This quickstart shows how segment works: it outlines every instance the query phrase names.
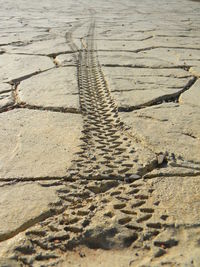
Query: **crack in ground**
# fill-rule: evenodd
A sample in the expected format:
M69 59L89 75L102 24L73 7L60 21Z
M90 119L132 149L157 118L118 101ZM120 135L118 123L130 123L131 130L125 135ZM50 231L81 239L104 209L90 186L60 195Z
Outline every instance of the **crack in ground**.
M19 41L15 41L15 42L8 43L0 44L0 48L2 46L13 45L11 44L16 44L20 46L20 45L24 45L24 42Z
M188 35L190 36L186 35L181 35L183 34L179 35L180 34L174 35L163 35L157 34L154 36L163 37L181 37L186 38L184 37L189 38L187 37L192 38L200 38L196 36L194 36Z
M46 54L40 53L33 53L17 52L10 52L2 51L3 53L1 54L7 53L5 54L14 55L26 55L37 56L41 56L54 58L59 55L66 54L72 54L77 52L71 51L63 51Z
M167 178L170 177L196 177L200 176L200 172L195 172L197 173L192 172L182 173L178 172L177 173L175 172L171 173L169 172L170 173L163 172L165 173L160 172L155 174L147 173L148 174L144 175L144 179L149 179L161 177Z
M24 178L17 177L13 178L0 178L0 187L11 186L11 185L22 184L26 183L35 182L39 184L39 185L43 187L60 186L65 184L65 186L67 182L72 182L72 180L68 180L68 177L66 176L58 176L52 177L48 176L46 177L39 177L33 178L35 177L26 177L25 180L23 180Z
M198 139L199 138L193 135L194 134L182 132L182 134L190 137L194 139Z
M189 69L193 66L185 65L169 66L163 66L165 65L161 66L157 67L158 66L153 67L155 66L150 66L139 64L133 65L135 64L115 64L109 63L107 64L103 63L102 66L105 67L115 67L132 68L140 68L155 69L159 69L157 70L164 69L183 69L187 71L189 71ZM147 57L146 59L148 59Z
M155 36L149 36L144 38L138 39L130 39L116 38L95 38L94 41L124 41L122 42L126 41L128 42L131 41L144 41L150 39L151 39ZM77 40L79 39L78 37ZM100 51L102 50L97 50Z
M59 51L61 52L50 53L46 55L46 56L55 58L56 56L64 54L73 54L77 52L75 51Z
M148 91L151 89L145 88L138 88L140 89L135 88L132 88L128 89L117 89L111 90L112 93L119 92L123 93L124 92L142 91ZM172 87L167 87L164 89L171 90L175 90L180 89L183 87L181 86L176 86ZM143 83L141 82L137 84L143 85L154 84L156 83L144 82L145 83ZM156 85L161 86L163 86L163 84L161 84L157 83ZM156 91L159 90L161 89L159 88L155 88L157 89L152 89Z
M133 50L125 49L127 50L121 49L114 49L116 50L110 49L100 49L97 51L104 52L122 52L139 53L145 51L147 51L159 48L174 49L192 50L200 50L200 48L191 47L177 46L151 46L149 47L141 48Z
M81 112L80 110L76 108L60 107L56 107L48 106L50 107L46 106L47 107L36 105L25 104L27 103L23 104L25 103L21 104L20 104L15 108L35 110L47 111L56 112L65 113L80 114Z
M75 180L76 179L72 179L67 175L63 175L65 176L46 176L36 177L38 176L34 177L16 177L4 178L0 178L0 182L23 182L34 181L32 182L39 181L48 181L57 180L70 181L70 182Z
M13 92L13 89L6 89L8 90L4 90L0 92L0 95L6 93Z
M17 109L27 109L31 110L48 111L53 112L66 113L79 114L82 112L78 109L74 108L56 107L47 106L47 107L42 106L34 105L27 104L23 102L24 103L18 104L17 104L5 106L2 108L0 108L0 113L2 113L10 111Z
M146 115L141 114L137 116L140 118L148 119L161 122L165 122L169 120L167 119L160 119L156 118Z
M174 49L178 49L193 50L200 50L200 48L191 47L175 46L151 46L149 47L144 48L133 50L132 52L138 53L141 52L155 49L160 48Z
M36 71L32 73L16 78L12 79L9 81L8 82L9 84L14 85L18 84L22 81L32 77L33 76L37 75L41 73L44 73L45 72L53 69L57 67L53 67L43 70Z

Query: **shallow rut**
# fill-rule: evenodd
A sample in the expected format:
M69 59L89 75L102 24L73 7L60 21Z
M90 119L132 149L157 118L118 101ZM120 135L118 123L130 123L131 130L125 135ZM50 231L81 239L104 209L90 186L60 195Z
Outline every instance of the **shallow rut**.
M98 59L97 50L94 46L94 21L90 26L87 38L84 42L78 56L78 80L80 99L80 104L84 122L81 140L82 142L80 149L74 162L74 168L70 169L74 177L75 173L79 178L92 179L114 179L123 180L130 177L137 179L139 177L138 173L134 173L133 167L137 164L137 159L134 157L135 149L131 139L124 133L123 124L120 120L118 113L118 109L116 104L110 93L110 90L105 79Z

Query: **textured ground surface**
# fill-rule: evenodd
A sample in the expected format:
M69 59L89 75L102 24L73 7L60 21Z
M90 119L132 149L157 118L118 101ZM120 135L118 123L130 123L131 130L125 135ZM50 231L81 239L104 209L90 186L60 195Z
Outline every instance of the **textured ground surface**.
M5 1L0 0L0 182L0 267L25 266L114 267L139 266L196 267L200 266L200 101L200 1L182 0L149 0L97 1L77 0Z

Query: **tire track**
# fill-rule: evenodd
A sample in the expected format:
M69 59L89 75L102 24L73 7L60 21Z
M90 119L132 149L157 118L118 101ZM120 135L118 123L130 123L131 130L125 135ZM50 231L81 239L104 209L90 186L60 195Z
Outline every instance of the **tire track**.
M123 123L120 120L116 103L112 97L108 86L102 71L94 43L94 32L95 22L93 21L90 26L87 38L82 41L82 47L79 52L78 61L78 80L80 100L80 105L83 117L84 124L81 138L82 142L80 149L74 162L74 167L70 169L70 172L77 175L77 178L94 179L115 179L119 180L130 179L138 179L148 168L152 168L155 163L152 153L146 150L139 144L134 144L124 131ZM144 167L144 161L146 164Z
M56 266L61 262L66 253L80 246L86 246L92 249L114 249L131 248L134 253L157 253L161 256L165 253L165 249L175 246L179 243L170 237L154 241L154 239L168 227L167 223L168 215L155 212L159 205L159 202L153 202L153 196L154 186L149 182L141 179L130 183L125 183L121 181L108 180L96 181L86 180L67 183L65 188L59 189L58 193L65 209L62 213L51 217L25 231L25 236L15 248L12 258L24 266Z

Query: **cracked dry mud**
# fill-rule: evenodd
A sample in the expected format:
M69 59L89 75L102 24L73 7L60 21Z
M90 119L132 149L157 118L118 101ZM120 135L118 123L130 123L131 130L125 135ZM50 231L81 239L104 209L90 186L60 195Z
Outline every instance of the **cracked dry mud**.
M0 266L117 266L200 266L200 155L199 151L200 145L200 106L198 100L200 90L199 75L200 61L199 52L199 19L200 3L196 1L160 1L160 7L153 1L104 1L89 3L85 1L61 1L54 3L46 1L37 4L29 2L25 9L23 1L18 0L19 6L13 7L12 1L8 1L2 10L0 49L0 145ZM5 12L10 9L14 11L8 18Z

